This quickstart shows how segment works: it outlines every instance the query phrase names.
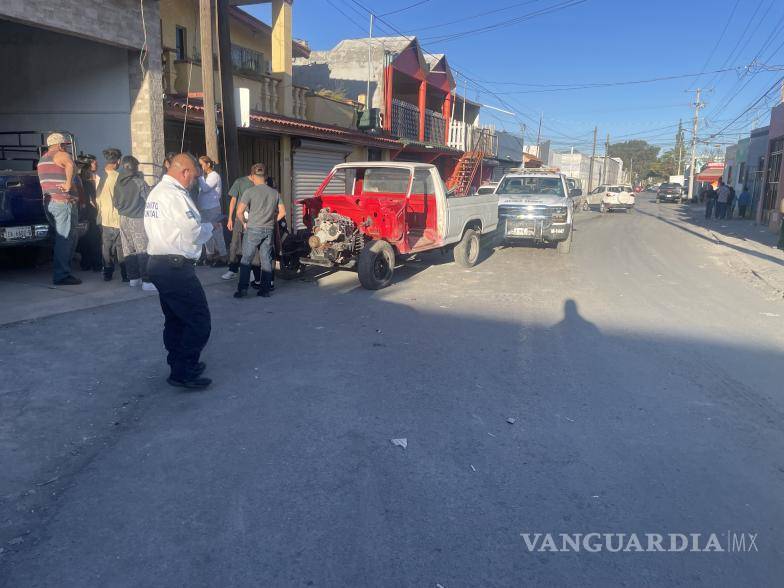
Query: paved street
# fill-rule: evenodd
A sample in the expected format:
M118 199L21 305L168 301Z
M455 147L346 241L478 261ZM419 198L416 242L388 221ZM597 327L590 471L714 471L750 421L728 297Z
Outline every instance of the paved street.
M0 586L324 586L721 585L773 585L784 576L784 390L781 384L784 304L771 276L784 268L780 252L755 244L720 244L675 204L656 205L651 194L641 194L632 213L580 213L572 254L525 247L499 247L473 270L463 270L438 254L400 269L393 287L373 293L360 288L355 274L341 273L281 284L272 300L230 298L234 285L211 280L207 289L214 331L204 358L216 384L206 392L183 395L166 385L157 297L141 297L0 327L0 463ZM520 533L718 533L756 533L757 553L529 553ZM406 437L406 449L389 442Z

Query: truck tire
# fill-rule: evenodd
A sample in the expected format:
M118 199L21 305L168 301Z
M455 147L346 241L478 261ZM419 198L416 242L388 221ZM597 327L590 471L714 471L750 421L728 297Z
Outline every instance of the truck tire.
M283 256L279 261L279 268L277 274L282 280L292 280L297 278L303 274L304 268L300 262L298 257L292 256Z
M366 244L360 254L358 262L358 274L361 285L365 288L371 290L376 290L381 289L389 285L393 277L395 262L395 255L394 250L388 242L381 240L376 240Z
M455 262L462 267L469 268L474 266L478 261L481 249L480 235L478 231L474 229L467 229L464 233L462 238L458 244L454 247L453 253Z
M568 238L562 241L557 242L557 250L559 254L566 254L570 253L572 244L573 234L573 227L571 227L570 232Z

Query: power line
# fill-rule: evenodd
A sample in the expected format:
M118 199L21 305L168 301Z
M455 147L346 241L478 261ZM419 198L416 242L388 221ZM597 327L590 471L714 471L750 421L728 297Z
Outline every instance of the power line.
M420 0L409 5L380 15L382 17L388 16L400 13L419 6L429 2L432 0Z
M720 45L737 8L741 0L736 0L732 10L729 15L726 21L721 33L717 39L715 44L704 64L702 68L703 72L707 68L716 51ZM695 84L696 82L699 80L695 80Z
M712 138L723 132L744 115L751 110L760 102L767 97L770 93L778 88L780 83L784 81L784 76L782 76L761 96L756 100L746 109L734 119L719 131L713 134L708 138Z
M473 20L522 6L540 2L543 0L525 0L527 1L517 3L500 8L483 12L453 20L417 28L416 30L420 32L422 31L435 29L471 20Z
M565 0L557 4L514 18L509 19L481 27L443 35L423 38L422 40L428 42L432 42L441 44L471 35L481 34L510 26L541 16L579 5L589 0Z

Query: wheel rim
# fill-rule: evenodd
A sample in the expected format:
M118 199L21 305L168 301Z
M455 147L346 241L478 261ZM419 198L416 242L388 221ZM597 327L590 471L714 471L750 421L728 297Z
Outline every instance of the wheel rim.
M468 259L471 263L475 262L478 256L479 252L479 242L478 238L474 235L469 241L468 248Z
M387 280L390 272L390 266L386 258L383 254L379 254L376 258L374 262L373 269L373 273L375 280L382 281Z

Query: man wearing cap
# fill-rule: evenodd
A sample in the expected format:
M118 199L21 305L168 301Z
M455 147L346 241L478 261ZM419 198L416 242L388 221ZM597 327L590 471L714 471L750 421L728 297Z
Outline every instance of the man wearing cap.
M258 296L270 297L272 286L273 242L275 225L280 219L285 217L286 211L278 192L266 184L266 169L264 163L258 163L252 166L250 177L255 186L244 191L236 210L236 222L242 223L244 232L238 289L233 297L240 298L247 296L252 262L256 249L259 248L261 264L261 279ZM246 210L249 218L245 219Z
M58 285L78 285L82 282L71 274L70 265L76 243L76 229L78 221L78 195L74 186L75 166L73 160L67 149L70 143L62 133L51 133L47 138L47 152L39 159L37 170L42 191L47 200L47 209L54 222L55 234L53 257L53 284Z
M201 376L207 366L198 359L210 336L211 318L205 294L195 271L195 265L200 256L202 247L212 236L213 224L202 222L197 208L189 194L189 189L198 178L196 160L188 154L180 154L173 157L167 172L150 193L146 201L144 216L144 229L147 235L148 269L149 278L158 291L162 310L165 318L163 340L168 353L167 361L171 368L171 374L167 381L170 385L190 389L202 389L208 387L212 380Z

